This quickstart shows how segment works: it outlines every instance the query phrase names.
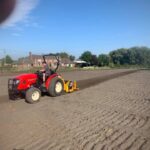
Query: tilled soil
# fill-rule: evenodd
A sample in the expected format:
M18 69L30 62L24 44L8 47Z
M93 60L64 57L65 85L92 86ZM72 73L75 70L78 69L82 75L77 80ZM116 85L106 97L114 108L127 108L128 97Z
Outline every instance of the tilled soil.
M71 94L62 95L62 96L54 98L45 96L39 103L32 105L25 103L24 100L16 101L10 101L6 100L6 96L2 94L0 102L0 149L5 150L21 149L28 150L57 150L61 149L68 150L104 150L110 149L119 150L123 149L140 150L150 150L150 71L146 71L142 71L132 72L117 74L97 72L93 73L86 72L86 77L78 77L80 90Z

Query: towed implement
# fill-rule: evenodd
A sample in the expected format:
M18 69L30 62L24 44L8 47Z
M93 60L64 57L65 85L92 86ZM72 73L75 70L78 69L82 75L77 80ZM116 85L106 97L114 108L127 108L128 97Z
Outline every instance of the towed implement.
M76 81L66 80L60 75L57 72L57 70L59 66L59 58L57 55L51 54L47 54L49 55L43 55L43 61L46 62L46 56L53 56L56 58L57 62L57 66L54 70L48 69L50 70L50 74L46 76L46 79L44 83L43 82L43 72L39 71L35 72L37 73L22 74L8 80L8 87L9 99L10 99L14 100L19 98L24 97L27 102L30 103L35 103L39 101L41 96L43 93L47 93L51 96L54 97L62 95L64 93L70 93L74 91L78 90L77 84Z

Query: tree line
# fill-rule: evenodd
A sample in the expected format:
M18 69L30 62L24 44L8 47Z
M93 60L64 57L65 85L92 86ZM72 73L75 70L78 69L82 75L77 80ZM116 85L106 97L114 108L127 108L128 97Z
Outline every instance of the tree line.
M114 67L117 66L134 65L149 67L150 67L150 48L146 47L133 47L131 48L122 48L111 51L109 54L99 54L98 56L94 54L90 51L87 51L83 52L79 58L80 59L86 61L89 65L93 66L97 66L101 67L106 66ZM62 53L56 53L62 58L67 58L73 61L75 60L75 56L69 54L65 52L60 52ZM12 56L6 55L6 57L2 59L2 64L7 63L7 64L11 64L15 61L10 57Z
M101 54L97 56L90 51L86 51L81 54L80 59L81 59L89 63L93 66L101 66L99 67L106 66L111 66L109 67L132 65L136 65L141 66L150 67L150 48L146 47L133 47L131 48L122 48L115 50L112 51L108 54Z

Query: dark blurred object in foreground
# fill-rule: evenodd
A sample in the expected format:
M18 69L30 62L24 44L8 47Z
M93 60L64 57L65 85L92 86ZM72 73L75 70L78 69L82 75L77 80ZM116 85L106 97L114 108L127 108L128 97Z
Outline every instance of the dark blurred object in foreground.
M14 9L16 5L16 0L0 0L0 24L3 22L10 16Z

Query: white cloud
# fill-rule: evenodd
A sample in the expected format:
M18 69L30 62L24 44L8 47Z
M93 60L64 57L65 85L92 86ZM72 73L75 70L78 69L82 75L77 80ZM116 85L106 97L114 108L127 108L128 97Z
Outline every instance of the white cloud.
M25 23L29 22L30 18L30 14L32 10L36 7L39 1L40 0L17 0L16 8L15 9L11 16L1 25L4 27L12 27L16 26L17 23Z

